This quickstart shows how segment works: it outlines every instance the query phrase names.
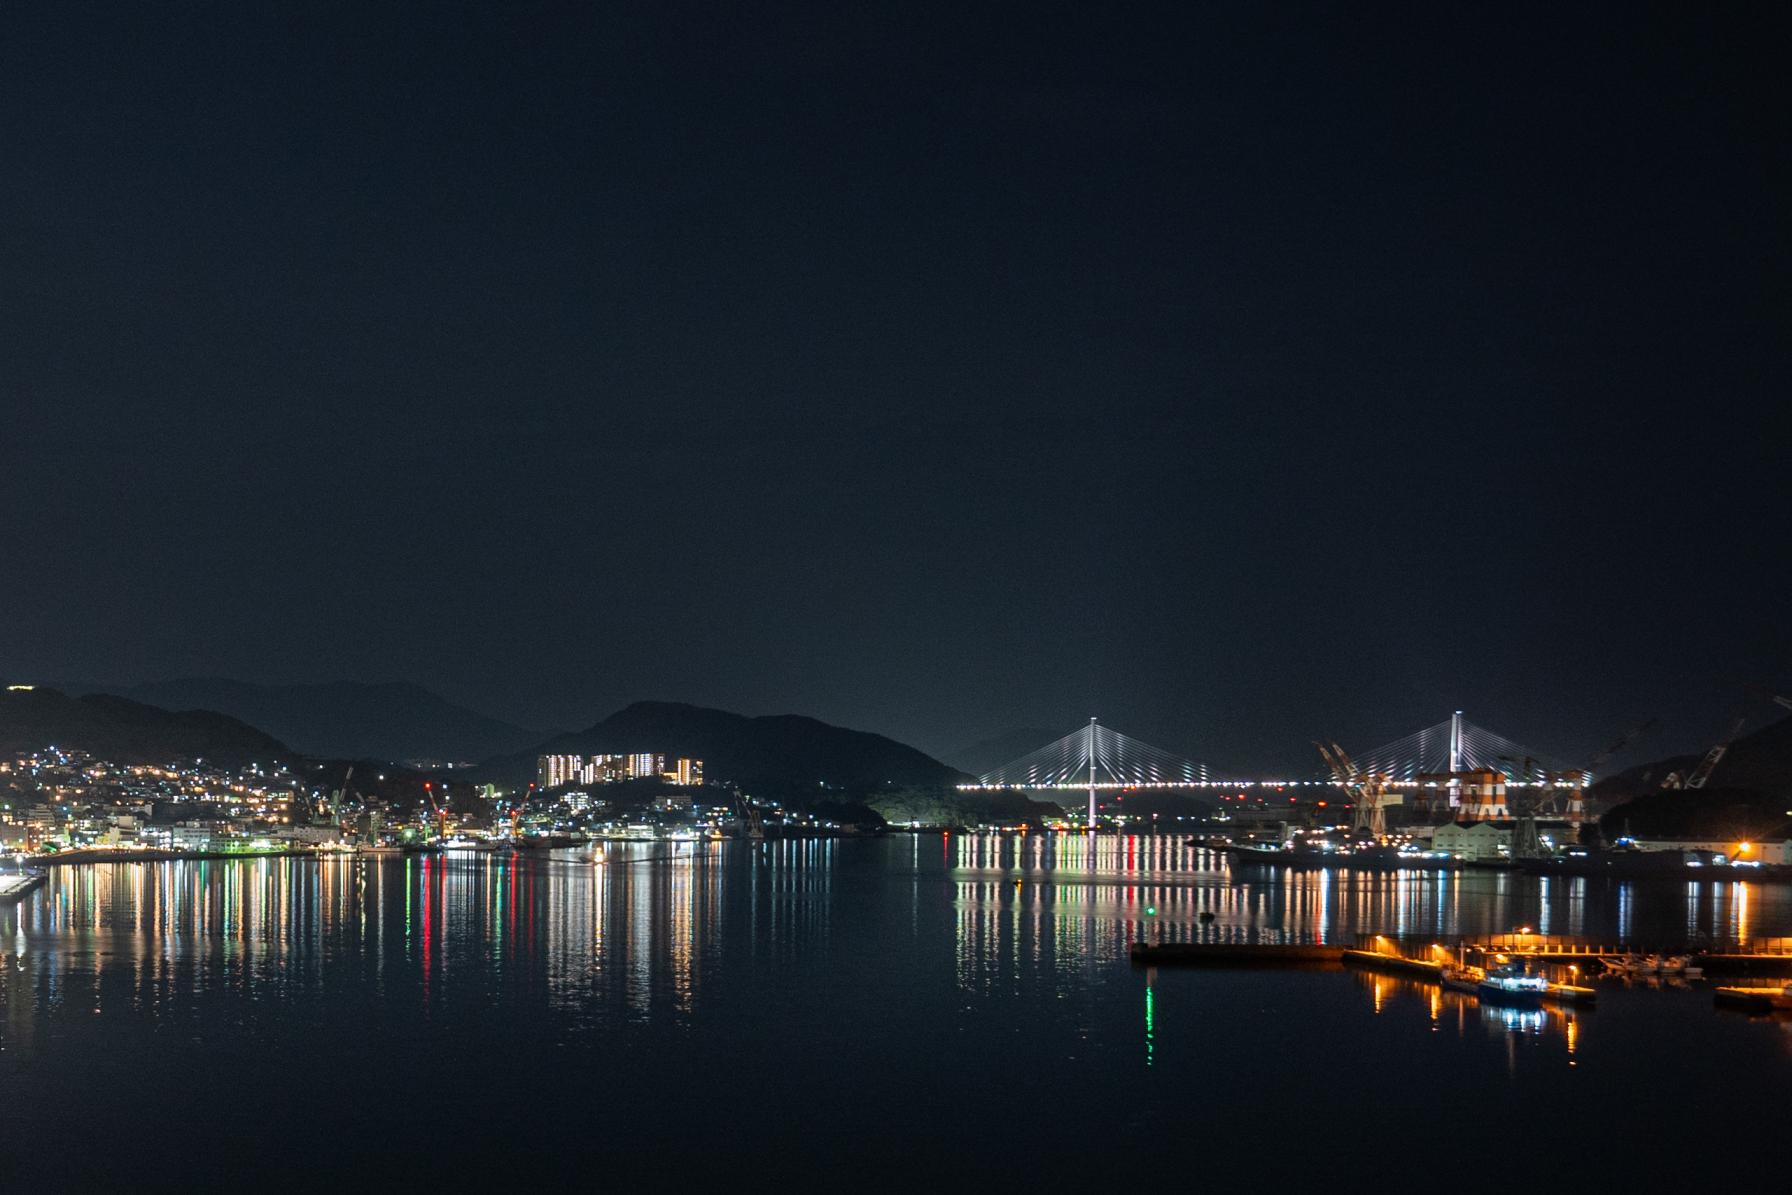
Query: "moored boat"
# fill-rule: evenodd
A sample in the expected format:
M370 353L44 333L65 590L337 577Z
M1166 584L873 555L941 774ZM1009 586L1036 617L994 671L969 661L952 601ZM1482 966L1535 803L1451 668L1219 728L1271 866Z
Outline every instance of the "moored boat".
M1541 1004L1551 985L1545 976L1532 974L1520 964L1504 961L1488 968L1476 988L1477 995L1484 1000L1522 1007L1535 1007Z
M1233 863L1297 869L1420 870L1460 870L1464 865L1463 861L1439 852L1421 851L1387 845L1365 843L1318 847L1309 845L1274 847L1249 846L1236 844L1216 848L1229 856Z
M1741 987L1721 986L1714 989L1714 1003L1720 1006L1731 1006L1754 1012L1792 1011L1792 983L1781 987Z
M1444 988L1469 994L1478 994L1480 984L1484 976L1484 972L1478 968L1463 966L1445 966L1440 973L1440 983Z

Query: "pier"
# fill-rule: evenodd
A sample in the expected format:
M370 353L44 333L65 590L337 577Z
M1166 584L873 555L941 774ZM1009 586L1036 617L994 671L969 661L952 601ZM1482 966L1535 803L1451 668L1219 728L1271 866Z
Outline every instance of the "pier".
M1174 965L1198 967L1335 968L1351 963L1434 978L1446 964L1459 957L1472 965L1483 965L1496 954L1537 964L1577 967L1588 973L1598 973L1601 958L1653 953L1685 955L1696 960L1706 976L1741 977L1792 977L1792 937L1758 938L1734 945L1705 943L1643 944L1556 935L1517 933L1442 940L1435 938L1404 940L1382 935L1359 935L1352 945L1237 943L1229 942L1135 943L1129 952L1132 962L1143 965Z
M0 873L0 904L15 903L45 882L46 876L40 872Z

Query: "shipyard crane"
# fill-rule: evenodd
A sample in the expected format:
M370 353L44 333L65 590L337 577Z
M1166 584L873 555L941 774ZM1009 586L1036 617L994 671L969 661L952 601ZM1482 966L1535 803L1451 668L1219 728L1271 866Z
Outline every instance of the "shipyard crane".
M1746 709L1737 714L1725 737L1710 748L1692 772L1684 778L1677 772L1671 773L1662 784L1662 789L1680 789L1695 790L1703 788L1716 768L1740 734L1747 718ZM1777 705L1792 710L1792 699L1766 691L1758 686L1750 686L1751 691L1764 694Z
M1529 756L1521 758L1500 754L1499 761L1514 765L1511 769L1502 769L1508 788L1506 804L1515 821L1512 854L1518 855L1521 844L1537 847L1531 854L1540 852L1540 843L1535 824L1536 816L1550 800L1549 794L1540 791L1548 785L1550 773L1539 766L1538 761Z
M1702 789L1741 731L1746 722L1746 713L1738 713L1724 738L1710 748L1690 774L1684 777L1677 772L1671 773L1662 784L1662 789L1678 789L1693 790Z
M529 795L534 790L535 786L532 782L523 793L513 801L510 813L510 838L515 839L520 836L520 818Z
M1580 767L1561 771L1541 770L1544 791L1536 806L1537 813L1558 813L1557 802L1566 795L1566 818L1576 829L1585 821L1585 794L1597 769L1655 726L1658 720L1651 717L1634 724ZM1526 778L1529 778L1531 760L1526 760Z
M447 839L447 819L448 809L445 801L438 802L435 796L432 782L426 782L424 787L426 799L437 820L438 830L438 838Z
M320 802L314 816L327 815L327 825L340 825L340 809L350 794L350 784L354 770L354 765L350 763L339 788L330 793L328 799Z
M1353 831L1365 831L1378 840L1386 837L1385 795L1391 779L1387 774L1363 772L1340 745L1334 742L1327 744L1314 741L1315 746L1333 774L1335 782L1354 799Z
M734 791L734 798L744 837L749 841L756 843L762 843L765 837L762 817L756 804L736 787Z
M1539 766L1536 760L1527 756L1522 761L1522 771L1512 779L1516 781L1508 795L1508 805L1514 817L1514 825L1509 850L1512 858L1535 858L1544 855L1542 840L1537 824L1537 816L1553 798L1553 774ZM1520 762L1508 756L1500 756L1501 761ZM1533 781L1532 776L1542 777Z

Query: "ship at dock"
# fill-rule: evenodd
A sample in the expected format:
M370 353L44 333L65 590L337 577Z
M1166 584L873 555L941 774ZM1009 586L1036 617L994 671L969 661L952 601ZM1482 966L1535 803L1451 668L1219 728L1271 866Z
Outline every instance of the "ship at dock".
M1235 866L1255 866L1306 870L1319 869L1400 870L1458 870L1465 866L1464 861L1439 852L1415 849L1409 846L1369 842L1297 841L1278 847L1243 845L1226 845L1212 848L1226 855Z

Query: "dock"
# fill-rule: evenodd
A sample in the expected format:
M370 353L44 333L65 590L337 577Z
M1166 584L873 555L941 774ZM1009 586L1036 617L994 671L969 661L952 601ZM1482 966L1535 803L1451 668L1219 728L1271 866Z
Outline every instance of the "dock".
M1714 1002L1717 1006L1735 1008L1746 1012L1761 1013L1780 1011L1792 1011L1792 990L1781 987L1739 987L1725 986L1714 989Z
M1707 977L1792 978L1792 938L1757 938L1735 944L1643 944L1556 935L1518 933L1442 941L1431 938L1398 939L1382 935L1359 934L1353 945L1243 942L1133 943L1129 952L1135 964L1202 967L1337 968L1348 965L1436 980L1444 965L1459 958L1472 965L1486 966L1496 955L1537 966L1577 968L1579 976L1597 975L1604 970L1601 958L1651 954L1684 956ZM1560 1003L1592 1003L1594 990L1565 983L1555 999Z
M1409 975L1434 981L1441 980L1444 962L1409 957L1377 951L1354 948L1343 951L1343 960L1346 964L1374 970Z
M43 872L28 872L12 873L0 873L0 904L16 903L45 882L47 877Z
M1384 949L1369 949L1355 948L1344 951L1345 965L1381 972L1404 975L1435 983L1442 983L1445 959L1411 957ZM1596 1003L1597 993L1593 988L1552 982L1541 998L1543 1002L1565 1006L1590 1006ZM1427 949L1434 956L1443 950L1435 944ZM1388 938L1377 938L1377 944L1388 943Z
M1709 942L1643 944L1616 942L1565 935L1518 933L1471 938L1461 944L1469 958L1483 959L1495 954L1536 963L1578 965L1594 974L1601 968L1600 958L1638 954L1687 955L1708 976L1729 976L1792 977L1792 937L1757 937L1741 943L1719 945Z

